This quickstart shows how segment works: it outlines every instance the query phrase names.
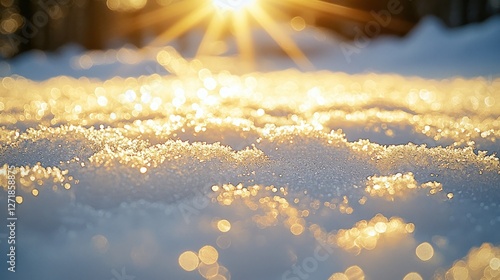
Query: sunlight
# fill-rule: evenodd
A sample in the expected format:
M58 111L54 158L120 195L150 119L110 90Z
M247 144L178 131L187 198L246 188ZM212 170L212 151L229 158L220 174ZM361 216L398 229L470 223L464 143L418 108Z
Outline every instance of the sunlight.
M187 1L178 1L167 6L136 16L133 21L128 20L121 22L120 26L124 26L122 30L117 30L117 32L122 32L126 33L146 28L150 28L159 25L163 24L166 20L166 15L168 15L170 11L175 10L177 14L183 17L187 15L194 10L195 10L200 6L200 2L197 0L189 0Z
M233 18L234 24L236 41L241 55L243 59L247 64L248 66L253 67L254 55L253 43L252 39L250 26L248 20L248 16L246 12L233 13Z
M239 11L248 8L253 5L258 1L255 0L212 0L213 5L220 10L225 11Z
M224 25L224 17L216 15L214 15L211 19L206 30L198 49L196 56L200 56L200 55L208 53L207 49L210 44L218 40L219 36L220 37L223 30L224 29L220 27Z
M311 63L300 49L295 43L292 38L283 32L280 28L276 21L274 21L270 15L259 6L256 6L249 10L251 14L255 19L262 27L273 39L287 54L296 64L306 69L312 69L313 67Z
M176 38L185 33L189 30L193 28L210 14L211 11L212 10L205 5L193 11L178 21L171 27L157 37L150 45L158 45L162 43L168 42Z
M282 11L293 9L303 9L311 12L352 19L363 22L372 18L369 12L332 3L315 0L304 1L296 0L271 0L264 2L257 0L186 0L173 3L158 10L141 15L120 32L129 32L146 27L160 24L169 13L175 9L177 16L171 20L171 26L152 41L149 46L161 46L175 39L196 28L203 28L205 32L196 52L196 57L204 56L221 55L226 51L220 47L214 49L217 43L224 39L225 34L232 33L237 46L240 57L245 62L245 66L251 69L254 67L254 60L257 46L253 43L252 32L253 25L260 26L295 63L304 70L310 70L314 68L299 46L281 23L290 22L293 30L298 31L305 30L307 23L300 14L288 14ZM398 26L404 24L394 19ZM390 28L394 29L391 22Z

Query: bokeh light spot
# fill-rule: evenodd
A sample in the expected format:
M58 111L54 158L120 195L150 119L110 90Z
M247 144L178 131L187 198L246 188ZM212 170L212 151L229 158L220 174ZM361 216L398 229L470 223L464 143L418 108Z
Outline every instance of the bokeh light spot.
M217 223L217 228L222 232L228 232L231 228L231 224L228 220L222 219L224 220L219 220Z
M416 253L417 257L423 261L427 261L431 259L432 258L434 254L434 250L431 244L427 242L423 242L425 243L421 243L416 249Z
M403 279L404 280L422 280L424 279L420 276L421 275L415 272L411 272L407 274Z
M304 18L300 17L301 16L297 16L293 18L292 18L290 22L291 27L296 31L300 31L304 30L306 26L306 22L305 22Z
M179 264L184 270L189 271L193 271L197 268L199 264L199 260L197 254L191 251L185 251L180 255L178 260Z
M199 250L198 255L199 259L205 264L214 264L218 259L218 252L213 246L207 245L206 245Z

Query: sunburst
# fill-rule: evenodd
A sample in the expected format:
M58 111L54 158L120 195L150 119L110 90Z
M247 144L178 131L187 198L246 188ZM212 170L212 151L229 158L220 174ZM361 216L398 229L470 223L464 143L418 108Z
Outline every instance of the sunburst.
M317 13L325 13L331 16L346 18L363 22L370 20L371 16L369 12L319 0L179 0L169 5L151 12L140 15L133 22L133 26L125 27L127 31L140 29L162 23L167 18L174 18L173 24L153 40L149 45L154 46L163 45L197 27L206 22L206 31L199 45L196 56L207 54L210 44L218 40L228 29L233 31L240 55L249 65L254 61L255 51L251 31L252 26L256 24L260 25L290 58L303 69L312 69L312 64L290 35L285 32L277 19L282 19L288 16L281 10L305 10Z

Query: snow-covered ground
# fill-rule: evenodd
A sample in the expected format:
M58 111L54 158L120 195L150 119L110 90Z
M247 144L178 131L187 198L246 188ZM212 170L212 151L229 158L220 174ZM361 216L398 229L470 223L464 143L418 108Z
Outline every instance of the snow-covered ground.
M384 38L372 41L348 62L338 42L313 29L297 34L299 43L318 71L283 70L294 66L292 61L269 53L257 55L256 72L239 74L234 58L212 58L205 60L184 60L171 48L138 52L132 49L84 52L73 46L63 48L58 55L32 52L8 62L0 62L5 77L0 82L0 159L1 171L0 216L3 226L0 245L5 260L10 258L9 240L15 239L15 274L7 270L10 264L4 261L0 273L2 279L358 279L500 279L500 164L497 156L500 133L499 18L453 31L444 30L433 18L425 21L405 39ZM16 208L13 216L8 211L8 187L16 185ZM7 217L17 217L15 234L5 230L10 222ZM160 63L178 75L164 75ZM261 47L270 41L260 37Z

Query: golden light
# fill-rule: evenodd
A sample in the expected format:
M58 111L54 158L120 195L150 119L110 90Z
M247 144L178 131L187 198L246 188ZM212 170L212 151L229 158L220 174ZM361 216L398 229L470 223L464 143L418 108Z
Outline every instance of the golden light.
M107 7L111 10L118 11L133 11L141 9L147 4L147 0L107 0L106 3Z
M217 223L217 228L222 232L227 232L231 229L231 225L229 221L224 219L223 220L219 220Z
M410 195L413 192L419 189L429 189L429 194L436 194L442 191L442 184L437 182L429 182L419 185L415 179L412 171L404 174L400 173L389 176L374 176L368 177L368 181L365 190L368 193L373 197L381 197L387 200L393 201L397 198L404 199Z
M499 279L500 273L500 248L489 243L483 243L479 248L475 247L470 250L467 256L460 260L457 260L446 272L441 279Z
M299 235L303 233L304 229L304 227L300 224L294 224L290 227L290 231L291 231L293 235Z
M331 275L328 279L329 280L364 280L365 278L365 274L363 270L358 266L354 265L349 267L343 272L345 273L335 273Z
M347 277L348 279L353 280L363 280L365 279L365 275L364 272L359 266L355 265L346 269L345 273L344 273Z
M218 259L218 251L213 246L207 245L199 249L198 256L202 263L209 265L216 263Z
M328 279L329 280L349 280L349 278L343 273L335 273L331 275Z
M497 158L477 153L471 148L464 149L432 148L412 144L383 146L366 140L349 143L340 131L318 131L308 124L316 122L327 128L333 120L347 127L357 122L366 123L384 122L411 127L416 134L436 118L447 120L440 129L440 137L453 140L473 140L484 131L492 131L493 143L500 135L496 114L500 107L489 108L487 103L477 109L478 115L470 124L471 134L460 134L462 117L454 118L469 102L470 92L456 93L462 99L460 106L447 108L448 111L429 113L426 108L412 107L407 102L410 91L403 78L388 75L380 77L378 96L350 94L342 97L337 90L338 84L347 89L352 85L363 84L370 76L349 76L327 73L301 73L294 71L275 73L255 73L240 77L229 73L215 74L200 65L197 76L184 76L179 78L154 76L128 79L115 78L101 83L85 80L71 80L75 87L69 86L67 77L58 77L40 84L16 77L1 78L0 97L0 121L11 126L33 122L34 117L42 117L40 127L20 134L16 129L0 129L0 138L9 145L15 145L21 139L32 141L49 137L62 138L66 135L73 135L90 143L100 143L101 139L108 141L106 145L95 145L98 151L83 160L76 157L70 163L83 168L127 168L129 175L162 173L161 163L183 163L186 157L203 162L222 159L233 166L243 166L250 171L256 166L273 166L265 152L256 148L236 150L224 144L194 143L172 140L178 137L176 133L203 132L227 133L231 132L252 134L261 141L281 141L291 144L299 137L313 137L325 147L336 147L360 157L369 156L368 163L382 170L393 170L402 165L408 158L399 155L425 155L424 159L414 156L417 166L426 166L429 160L445 164L451 169L466 172L468 167L464 162L478 166L478 170L498 173L499 165ZM442 184L437 182L420 183L411 172L392 174L386 171L382 174L364 178L366 185L358 197L335 197L330 201L309 201L307 196L287 196L287 191L278 185L219 184L211 187L219 204L224 206L245 207L253 211L243 221L254 222L261 229L283 224L293 235L309 238L309 232L317 239L356 255L363 250L383 250L384 244L395 245L398 239L415 231L415 225L397 217L387 218L379 214L370 220L359 221L351 228L328 232L311 223L318 214L328 209L351 215L356 209L356 200L362 205L373 197L391 200L407 197L422 189L442 192ZM179 264L185 271L194 271L212 279L225 279L218 251L232 246L237 248L239 240L235 237L239 231L241 223L237 217L231 217L231 222L217 219L214 226L221 232L232 231L236 234L220 234L217 239L217 249L208 245L196 252L186 251L179 258ZM47 191L49 187L69 189L78 184L67 171L38 163L32 166L15 167L20 187L36 196L43 189ZM472 251L469 257L454 264L447 274L455 276L470 275L471 279L478 279L486 274L497 280L500 273L500 249L488 244ZM418 245L414 253L422 261L430 260L436 263L439 255L433 247L442 248L441 243L434 241L433 245L426 242ZM455 81L439 81L415 80L410 87L437 87L447 91L454 86ZM344 272L332 275L331 280L360 279L365 275L360 267L352 267ZM284 98L278 87L291 81L304 84L314 78L315 88L292 88ZM295 111L293 116L271 116L287 103L296 107L309 102L310 108ZM394 112L376 108L380 97L391 100L395 107L408 108L407 112ZM288 119L303 120L305 124L275 128L263 127L273 117L276 123L288 124ZM99 253L107 250L106 236L97 235L91 240ZM166 63L180 59L165 50L158 55ZM6 169L6 164L0 171L0 186L7 186ZM482 82L477 80L460 81L470 88L479 87ZM418 273L408 271L405 280L421 279ZM436 101L446 105L446 96L436 93ZM489 93L477 91L476 96L500 92L497 87ZM334 106L340 107L334 112L320 110ZM38 93L29 97L22 95L23 91ZM353 110L358 112L357 117L349 118ZM78 89L97 94L84 95ZM321 103L316 100L321 93L324 99ZM53 127L60 123L69 123L67 126ZM21 102L11 103L7 101L14 98ZM103 123L118 127L104 128ZM327 118L318 118L319 112ZM163 144L151 144L150 140Z
M490 259L489 265L491 269L496 270L500 270L500 259L498 258L494 258Z
M378 214L368 221L364 220L360 221L351 229L342 229L332 236L334 243L344 250L359 253L362 249L371 250L375 249L378 243L379 239L385 236L390 239L399 236L413 232L413 224L404 222L401 218L395 217L387 218L380 214Z
M199 260L197 254L191 251L185 251L180 255L178 260L179 264L184 270L189 271L191 271L196 270L199 264Z
M246 65L252 65L254 57L254 46L251 33L252 25L256 23L262 27L285 53L298 65L305 69L313 69L312 65L291 37L279 23L280 21L285 22L292 18L291 23L293 30L303 30L306 26L304 19L300 16L292 17L282 12L282 6L293 8L304 8L308 10L325 12L329 14L338 13L336 5L325 3L331 8L325 10L323 6L319 7L312 5L303 5L303 3L291 0L283 1L266 1L265 5L258 0L188 0L175 2L162 8L139 16L131 23L124 23L123 32L132 32L136 30L160 24L164 18L174 10L180 17L171 24L169 28L157 36L149 45L156 46L161 46L175 39L191 30L206 25L205 33L199 45L196 56L211 55L219 55L224 52L224 48L214 48L213 46L223 38L223 34L230 30L234 35L240 54Z
M416 249L416 253L417 257L423 261L427 261L431 259L432 258L434 254L434 250L432 246L432 245L427 242L423 242L425 243L421 243Z
M23 202L23 197L21 196L16 196L16 198L15 199L18 204L22 204Z
M407 274L403 279L404 280L423 280L423 278L416 272L411 272Z
M299 17L301 16L296 16L290 20L290 24L292 28L296 31L301 31L305 29L306 27L306 23L304 19L305 18Z
M223 11L239 11L245 9L249 7L257 2L256 0L212 0L212 4L218 9L222 10Z

